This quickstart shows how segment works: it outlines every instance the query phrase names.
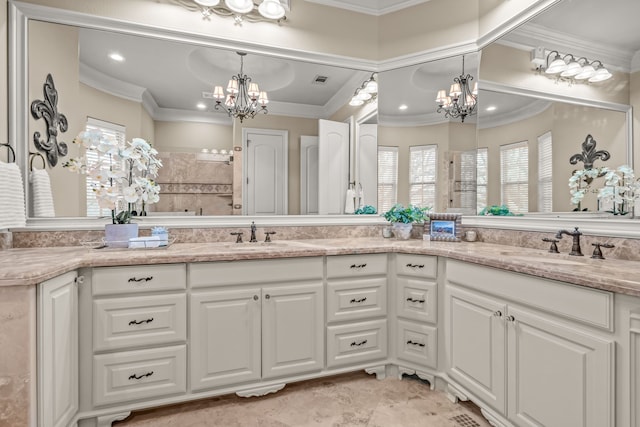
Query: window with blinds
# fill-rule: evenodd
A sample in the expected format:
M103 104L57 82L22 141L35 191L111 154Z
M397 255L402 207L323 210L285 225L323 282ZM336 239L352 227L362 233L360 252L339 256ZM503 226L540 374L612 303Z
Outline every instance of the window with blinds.
M93 190L100 182L87 174L86 176L86 215L96 217L107 216L111 216L111 210L104 208L100 208ZM123 126L88 117L85 130L99 130L104 134L114 138L124 145L126 134L126 128ZM121 163L113 161L110 155L101 153L95 150L85 151L88 170L99 164L102 168L107 169L111 167L115 170L119 170L123 167Z
M476 166L477 158L476 150L472 150L460 153L460 183L459 187L460 195L459 207L463 209L466 212L474 212L476 208L476 187Z
M501 203L507 206L511 212L516 213L528 212L528 146L527 141L504 145L500 147L501 169Z
M538 211L543 212L552 212L552 137L551 132L548 132L538 137Z
M398 147L384 146L378 146L378 213L384 213L397 203L398 158Z
M423 145L421 146L414 146L410 147L410 162L409 179L410 203L417 206L435 208L436 202L437 157L437 145Z
M476 154L476 177L477 181L476 186L476 208L478 213L482 211L487 205L487 194L488 172L488 148L478 148Z

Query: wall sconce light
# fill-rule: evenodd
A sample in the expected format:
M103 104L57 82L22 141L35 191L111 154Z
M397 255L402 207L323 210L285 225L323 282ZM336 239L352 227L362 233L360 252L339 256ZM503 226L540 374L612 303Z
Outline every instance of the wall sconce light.
M364 104L376 101L378 93L377 73L373 73L369 79L363 82L361 86L355 90L355 92L350 101L348 105L355 106L360 106Z
M538 71L544 71L545 75L553 77L559 80L566 80L571 83L582 82L588 82L592 83L601 82L610 79L612 75L600 60L590 60L585 57L577 57L572 54L561 54L557 51L552 51L547 54L546 60L542 61L541 54L545 49L538 48L531 52L531 58Z
M290 0L262 0L258 5L252 0L174 0L175 2L188 9L201 12L204 18L208 18L213 14L228 17L233 17L237 25L241 25L245 21L253 22L266 21L280 23L287 20L286 11L290 9Z

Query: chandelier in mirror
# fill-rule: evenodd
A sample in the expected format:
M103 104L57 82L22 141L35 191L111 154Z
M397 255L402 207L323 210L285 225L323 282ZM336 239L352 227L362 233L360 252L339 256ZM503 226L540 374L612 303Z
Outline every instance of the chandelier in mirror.
M199 10L205 18L209 18L213 14L228 17L233 17L239 26L245 21L253 22L264 21L270 21L280 23L286 20L286 11L290 9L289 4L290 0L263 0L256 3L252 0L173 0L191 10Z
M464 55L462 58L462 71L461 75L453 79L454 83L450 87L449 94L443 89L438 91L436 101L438 105L437 113L444 113L446 118L460 118L462 123L467 116L476 114L477 110L477 95L478 91L477 82L473 85L473 90L470 85L473 78L470 74L465 74L464 67Z
M373 73L369 79L363 82L361 86L357 88L348 105L355 106L360 106L366 103L373 102L377 100L378 91L377 74Z
M552 51L546 56L546 60L542 60L545 50L542 48L538 48L531 52L532 63L537 66L538 71L544 71L545 75L553 77L559 80L566 80L572 83L581 83L585 82L594 83L601 82L610 79L612 75L600 60L590 60L585 57L577 57L570 53L562 55L557 51Z
M222 86L215 86L213 94L216 103L215 110L223 109L233 118L238 118L242 124L244 118L253 118L259 111L265 114L268 112L266 106L269 101L266 92L260 90L258 84L255 82L243 72L243 60L247 53L243 52L236 52L240 57L240 70L239 74L232 76L227 85L227 94L225 95Z

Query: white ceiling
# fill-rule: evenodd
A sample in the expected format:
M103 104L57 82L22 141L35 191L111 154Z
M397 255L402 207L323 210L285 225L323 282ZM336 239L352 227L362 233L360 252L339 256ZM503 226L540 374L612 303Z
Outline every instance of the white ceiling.
M225 86L228 79L239 72L240 62L235 52L94 30L82 29L80 35L81 79L87 84L130 99L143 100L156 120L189 120L230 122L226 114L213 110L212 99L203 100L202 93L213 91L213 85ZM629 69L634 55L640 48L640 30L636 29L634 19L640 15L640 0L607 0L605 8L601 0L565 0L504 37L504 41L526 49L538 46L585 55L595 51L606 65ZM367 72L250 54L245 57L244 71L270 93L269 113L303 117L325 118L344 106L357 87L371 75ZM447 89L462 69L462 60L457 57L380 73L379 122L410 125L432 123L445 120L443 115L436 113L435 97L438 89ZM379 11L412 4L417 1L385 0L306 0L344 8L359 6ZM492 114L496 116L502 111L517 111L529 101L525 99L492 99L489 92L480 98L480 106L510 102L509 106L503 105ZM477 78L477 55L466 55L465 71ZM127 58L123 63L115 63L106 56L115 50ZM315 76L328 76L326 85L314 84ZM201 101L208 103L208 110L203 112L194 107ZM405 103L409 109L401 111L397 108Z
M393 12L422 3L429 1L430 0L305 0L309 2L321 4L328 6L334 7L377 16Z

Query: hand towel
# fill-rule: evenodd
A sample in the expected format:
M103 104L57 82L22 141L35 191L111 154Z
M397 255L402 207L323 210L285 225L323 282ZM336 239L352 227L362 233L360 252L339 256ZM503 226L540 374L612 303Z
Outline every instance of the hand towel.
M0 229L24 227L26 224L25 200L22 176L19 167L14 163L8 163L0 162Z
M345 214L353 214L355 211L355 192L350 186L346 192L345 207L345 211L344 209Z
M36 217L55 217L55 213L49 173L44 169L34 169L30 174L29 178L31 185L31 191L30 198L33 209L33 215Z

